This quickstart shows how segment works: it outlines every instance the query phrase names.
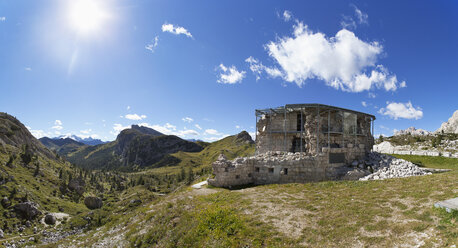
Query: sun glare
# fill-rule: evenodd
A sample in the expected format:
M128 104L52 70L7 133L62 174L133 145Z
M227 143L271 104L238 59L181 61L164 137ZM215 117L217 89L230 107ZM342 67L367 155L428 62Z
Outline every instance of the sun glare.
M92 0L76 0L78 1L73 1L70 7L70 11L69 16L71 24L79 33L84 34L92 33L99 30L108 17L108 15L105 10L100 4L100 2Z

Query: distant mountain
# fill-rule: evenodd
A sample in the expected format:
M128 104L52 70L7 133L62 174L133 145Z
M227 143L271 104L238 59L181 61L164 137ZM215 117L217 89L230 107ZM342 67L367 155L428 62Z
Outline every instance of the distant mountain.
M458 110L456 110L450 119L446 122L442 123L441 127L434 132L437 133L458 133Z
M188 152L199 152L204 148L196 143L187 141L173 135L165 135L153 129L132 124L131 128L123 130L117 137L115 141L100 145L94 146L86 146L73 153L68 154L67 159L71 162L81 167L97 169L116 169L129 171L137 168L152 167L167 155L181 151Z
M426 130L422 129L417 129L414 127L410 127L404 130L395 131L394 134L394 136L397 136L409 134L413 136L420 136L431 135L432 133Z
M58 139L54 138L43 137L38 140L49 149L55 151L60 155L65 156L70 153L75 151L84 146L86 146L86 144L82 143L70 138L62 138Z
M88 145L97 145L107 143L99 139L94 139L91 137L86 138L82 138L78 136L70 134L71 135L62 135L57 137L51 138L56 140L60 139L64 139L68 138L82 143Z

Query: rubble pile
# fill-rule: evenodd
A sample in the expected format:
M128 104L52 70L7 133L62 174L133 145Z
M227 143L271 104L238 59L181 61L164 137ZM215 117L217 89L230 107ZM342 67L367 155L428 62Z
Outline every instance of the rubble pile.
M408 161L402 159L398 159L392 156L382 154L375 152L371 152L373 153L369 153L365 162L368 167L373 169L373 173L359 179L363 181L366 180L376 180L392 178L398 178L414 176L426 175L430 175L432 173L423 170L416 165Z

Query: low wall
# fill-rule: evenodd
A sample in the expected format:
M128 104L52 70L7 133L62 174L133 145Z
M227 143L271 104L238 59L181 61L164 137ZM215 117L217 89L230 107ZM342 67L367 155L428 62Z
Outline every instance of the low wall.
M364 145L354 147L350 145L352 147L342 148L322 148L322 152L317 155L312 156L308 156L304 153L269 152L264 154L259 154L255 156L242 158L237 158L231 161L226 159L222 154L212 165L215 178L209 180L209 184L213 186L229 188L233 186L252 184L293 183L302 183L329 180L334 180L339 177L339 173L355 160L360 160L364 159L365 153L365 149ZM333 154L337 154L337 158L330 159Z

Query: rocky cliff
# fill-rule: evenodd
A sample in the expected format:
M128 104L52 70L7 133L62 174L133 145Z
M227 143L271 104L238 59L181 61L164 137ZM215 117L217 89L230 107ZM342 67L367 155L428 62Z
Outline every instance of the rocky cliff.
M423 129L417 129L414 127L410 127L404 130L395 131L394 134L396 136L409 134L413 136L420 136L427 135L431 135L431 132L428 131Z
M446 122L442 123L441 127L434 132L437 133L458 133L458 110L456 110L450 119Z

